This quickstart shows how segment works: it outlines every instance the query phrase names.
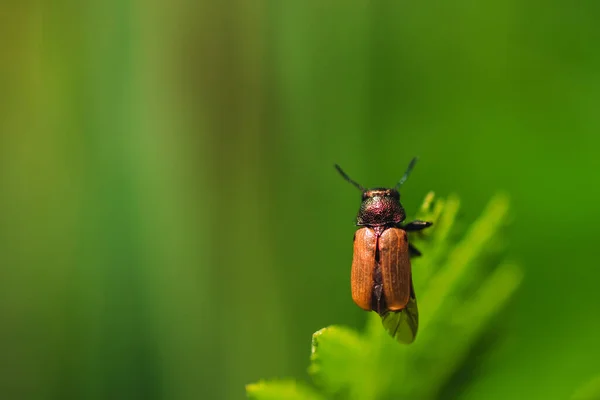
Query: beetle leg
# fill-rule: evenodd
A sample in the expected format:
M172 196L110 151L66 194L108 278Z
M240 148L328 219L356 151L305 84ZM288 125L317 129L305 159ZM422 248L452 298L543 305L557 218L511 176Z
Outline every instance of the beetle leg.
M410 243L409 244L409 249L408 247L410 257L417 257L422 255L422 253L415 247Z
M424 229L432 225L433 225L433 223L427 221L415 220L403 226L402 229L408 232L417 231L419 231Z

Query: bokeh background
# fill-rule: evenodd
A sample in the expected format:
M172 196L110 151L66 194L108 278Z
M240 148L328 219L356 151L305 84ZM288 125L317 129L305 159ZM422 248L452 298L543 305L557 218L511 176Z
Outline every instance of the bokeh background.
M462 198L464 222L473 221L493 194L501 190L512 195L513 224L509 234L511 256L522 265L526 277L504 320L508 333L479 362L462 394L463 399L563 399L600 371L600 299L598 173L600 169L600 4L595 1L368 1L113 1L2 1L0 13L0 398L8 399L243 399L245 384L262 378L295 377L306 379L311 333L332 323L362 328L366 315L352 303L348 290L354 221L360 194L337 175L332 164L339 163L354 179L369 187L395 184L413 155L422 157L403 191L404 206L412 214L430 189L442 196L455 192Z

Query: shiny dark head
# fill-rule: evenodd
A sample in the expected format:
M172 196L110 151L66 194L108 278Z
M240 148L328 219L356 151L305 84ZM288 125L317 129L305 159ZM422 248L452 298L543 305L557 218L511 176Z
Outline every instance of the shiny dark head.
M392 225L402 222L405 218L405 213L400 201L400 195L398 190L408 177L418 158L413 158L410 163L406 171L394 188L381 188L367 189L352 179L337 165L334 165L342 177L362 191L362 202L357 217L357 225L375 226Z
M377 226L401 223L405 218L405 213L400 201L400 193L395 189L376 188L364 191L362 195L362 202L357 217L357 225Z

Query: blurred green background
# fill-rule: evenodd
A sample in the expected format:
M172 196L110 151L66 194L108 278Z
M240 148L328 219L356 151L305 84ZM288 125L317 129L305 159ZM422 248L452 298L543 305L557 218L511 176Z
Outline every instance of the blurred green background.
M505 317L506 334L489 353L482 354L462 395L463 399L564 399L600 370L600 270L598 266L600 139L600 4L596 1L387 1L142 1L114 0L82 1L2 1L0 11L0 398L6 399L243 399L245 383L272 377L306 377L311 333L332 323L362 328L366 315L349 298L349 276L355 215L360 195L332 169L335 162L364 186L394 185L414 154L422 158L403 190L403 204L413 214L429 189L441 196L456 192L462 198L464 221L471 221L499 189L511 194L514 220L510 232L511 256L522 264L526 279Z

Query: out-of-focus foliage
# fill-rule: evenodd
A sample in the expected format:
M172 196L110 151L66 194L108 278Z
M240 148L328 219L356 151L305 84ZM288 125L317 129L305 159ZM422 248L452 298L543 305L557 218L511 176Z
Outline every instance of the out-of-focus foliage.
M426 192L461 193L461 221L472 221L493 193L503 190L511 195L510 251L522 266L525 279L503 321L501 341L469 365L463 399L564 399L599 370L600 308L598 254L600 231L600 156L600 65L598 1L520 0L429 2L387 1L253 0L193 1L70 0L0 1L0 377L0 399L240 399L246 384L264 378L306 376L306 346L313 332L331 324L362 328L366 315L353 305L349 292L349 271L359 194L339 177L331 165L338 163L355 179L367 187L393 185L413 155L421 160L403 189L403 205L411 215Z
M600 375L595 377L591 380L578 389L571 398L571 400L595 400L600 398Z
M314 333L310 372L316 384L329 397L360 400L381 399L427 399L456 397L456 388L466 382L454 382L468 364L467 359L484 353L483 343L495 342L485 332L493 321L494 330L502 329L503 318L498 314L521 281L521 271L514 264L503 259L503 249L492 244L502 243L501 229L507 221L508 205L505 196L497 196L491 201L483 215L473 223L461 238L454 228L459 207L458 198L438 199L434 204L432 192L427 197L419 213L419 219L434 222L434 227L411 235L411 242L424 251L428 256L414 260L413 274L420 312L420 331L417 342L409 346L400 345L390 338L382 327L380 317L372 313L364 336L348 328L332 326ZM263 399L281 383L263 384L260 390L253 386L248 391L251 398ZM287 398L283 390L278 398Z

